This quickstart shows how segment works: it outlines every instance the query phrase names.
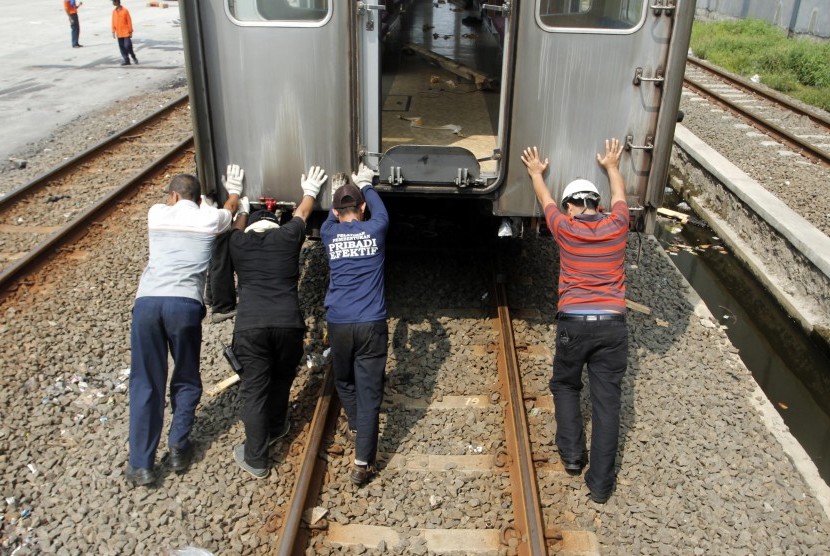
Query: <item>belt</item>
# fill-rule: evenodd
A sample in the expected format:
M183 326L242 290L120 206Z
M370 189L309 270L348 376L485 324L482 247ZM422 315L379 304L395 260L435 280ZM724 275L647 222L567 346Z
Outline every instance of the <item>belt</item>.
M625 321L625 314L623 313L586 314L570 313L561 313L561 312L556 315L556 320L569 321L581 321L585 322L608 321Z

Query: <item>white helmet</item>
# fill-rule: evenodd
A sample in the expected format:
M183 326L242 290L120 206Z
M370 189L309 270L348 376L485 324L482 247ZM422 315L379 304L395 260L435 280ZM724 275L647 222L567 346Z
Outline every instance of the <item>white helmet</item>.
M583 199L589 199L598 204L600 200L600 195L595 185L588 180L580 178L572 181L565 187L561 199L560 205L564 208L566 202L572 199L582 200Z

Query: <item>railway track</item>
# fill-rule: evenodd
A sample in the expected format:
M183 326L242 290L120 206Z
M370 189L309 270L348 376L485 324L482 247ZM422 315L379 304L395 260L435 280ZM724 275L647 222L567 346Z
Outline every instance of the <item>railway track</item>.
M523 366L519 362L520 355L546 353L545 374L549 374L549 349L515 338L503 274L497 274L486 298L495 302L479 308L430 309L399 306L389 313L408 316L390 319L390 365L381 422L378 475L360 489L349 482L348 473L353 453L328 370L307 435L302 461L289 502L283 514L275 552L283 555L356 548L404 550L412 553L547 554L569 549L589 554L597 550L596 536L585 531L558 528L560 509L546 509L537 484L537 468L567 482L566 475L553 448L553 409L549 393L539 391L537 380L529 392L523 391ZM489 287L471 280L472 290ZM533 427L528 424L529 413L536 421ZM428 338L426 351L417 348ZM548 414L542 422L540 412Z
M186 94L131 126L111 136L55 168L8 193L0 199L0 292L6 292L16 282L89 226L135 189L138 185L192 146L192 134Z
M690 56L688 60L685 81L686 87L704 97L710 99L747 120L750 124L814 162L830 167L830 119L821 113L796 104L783 95L757 86L751 82L706 62Z

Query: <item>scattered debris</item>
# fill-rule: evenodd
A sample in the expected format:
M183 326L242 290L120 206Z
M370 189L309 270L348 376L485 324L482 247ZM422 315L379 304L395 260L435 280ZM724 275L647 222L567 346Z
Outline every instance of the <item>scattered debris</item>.
M447 130L460 137L466 137L461 133L462 127L455 124L448 124L440 126L426 126L423 122L423 118L419 116L413 117L406 117L398 115L399 119L405 120L410 122L410 127L414 128L434 130Z
M328 509L318 506L309 509L304 512L303 518L309 525L313 525L319 521L328 513Z

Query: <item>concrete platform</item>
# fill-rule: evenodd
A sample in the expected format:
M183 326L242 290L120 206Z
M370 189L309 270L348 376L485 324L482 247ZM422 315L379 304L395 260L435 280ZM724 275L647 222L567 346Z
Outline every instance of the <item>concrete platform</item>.
M798 320L808 333L814 333L826 343L830 340L827 332L830 328L830 238L797 213L682 125L678 125L674 139L677 147L672 154L672 181L696 211L704 216L719 236L725 239L735 252L794 318Z
M29 0L4 4L0 27L0 34L4 39L0 44L0 92L0 160L5 160L28 143L46 137L58 127L81 115L142 92L158 89L166 83L185 76L184 60L177 2L169 2L170 8L148 7L146 2L125 1L123 5L130 11L134 29L133 42L140 65L120 66L121 60L117 44L111 33L111 1L87 0L79 10L81 48L72 48L68 19L59 0Z

